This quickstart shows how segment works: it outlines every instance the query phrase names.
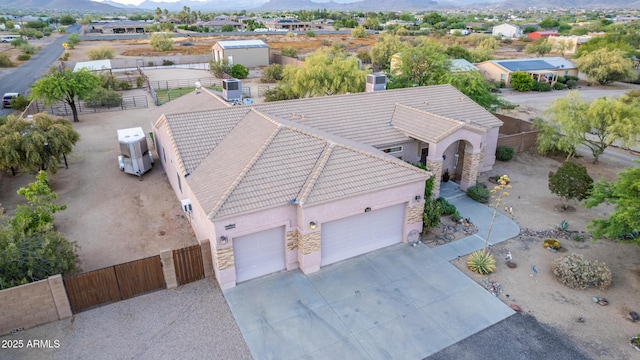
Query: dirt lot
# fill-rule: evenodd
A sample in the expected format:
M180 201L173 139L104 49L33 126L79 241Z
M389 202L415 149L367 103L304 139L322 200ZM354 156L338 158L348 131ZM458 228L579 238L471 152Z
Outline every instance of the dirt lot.
M67 210L56 214L55 227L70 240L78 242L78 252L81 268L86 271L158 254L161 250L179 248L197 243L188 222L182 215L179 204L162 168L160 162L156 161L154 168L143 176L140 182L137 177L120 171L117 162L119 151L116 129L141 126L147 134L150 130L149 109L143 109L89 114L80 114L80 123L73 123L74 127L82 136L69 157L69 169L61 168L50 180L53 189L59 196L59 202L68 205ZM0 171L0 202L11 214L19 198L15 195L18 188L32 181L34 176L25 173L14 177Z

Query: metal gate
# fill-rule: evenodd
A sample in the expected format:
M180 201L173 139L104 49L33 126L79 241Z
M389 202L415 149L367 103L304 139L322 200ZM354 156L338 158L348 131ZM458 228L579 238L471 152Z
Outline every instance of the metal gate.
M77 313L96 306L131 298L137 295L166 288L159 255L151 257L142 259L76 275L64 278L64 282L73 313Z
M178 285L182 285L205 278L204 277L204 269L202 257L201 246L199 245L194 245L189 247L173 250L173 254L174 264Z

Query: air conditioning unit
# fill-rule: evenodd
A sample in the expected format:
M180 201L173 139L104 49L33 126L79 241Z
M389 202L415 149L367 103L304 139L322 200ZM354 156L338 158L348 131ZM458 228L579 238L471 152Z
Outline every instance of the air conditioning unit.
M188 213L190 213L192 210L192 204L190 200L188 199L182 199L181 202L183 212Z
M368 74L366 78L366 92L382 91L386 90L387 76L384 74Z
M227 102L242 101L242 84L240 80L236 79L226 79L222 81L223 89L223 97Z

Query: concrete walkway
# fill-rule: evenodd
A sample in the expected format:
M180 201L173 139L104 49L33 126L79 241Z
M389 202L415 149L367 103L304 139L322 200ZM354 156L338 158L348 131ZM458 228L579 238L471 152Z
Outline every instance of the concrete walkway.
M274 274L246 282L223 292L254 359L421 359L448 347L510 316L515 312L448 262L482 248L493 214L492 209L469 198L452 181L441 187L441 195L457 207L460 214L471 219L478 229L476 234L432 249L420 243L415 247L404 244L398 244L325 267L307 276L297 270ZM520 234L520 228L503 214L497 214L489 242L495 244Z
M435 247L434 252L438 254L448 261L467 255L482 248L490 226L493 213L493 209L483 204L477 202L468 197L465 193L460 190L457 183L450 181L445 183L441 183L440 196L448 200L451 204L455 205L457 210L463 218L470 218L471 222L478 228L478 232L473 235L448 243ZM489 245L496 244L519 235L520 229L518 225L506 216L502 209L498 209L494 223L489 239Z

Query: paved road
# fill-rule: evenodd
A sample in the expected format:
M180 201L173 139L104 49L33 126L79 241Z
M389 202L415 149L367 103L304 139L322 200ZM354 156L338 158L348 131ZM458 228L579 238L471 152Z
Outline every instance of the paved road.
M23 94L27 94L32 84L44 74L47 72L51 65L57 61L64 51L62 43L66 41L68 33L76 33L80 30L78 25L67 28L67 34L54 40L45 46L27 62L0 77L0 95L9 92L18 92ZM5 116L11 113L11 109L0 109L0 115Z

